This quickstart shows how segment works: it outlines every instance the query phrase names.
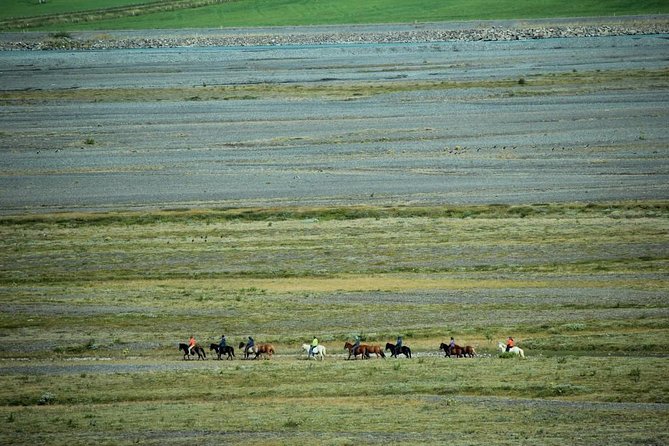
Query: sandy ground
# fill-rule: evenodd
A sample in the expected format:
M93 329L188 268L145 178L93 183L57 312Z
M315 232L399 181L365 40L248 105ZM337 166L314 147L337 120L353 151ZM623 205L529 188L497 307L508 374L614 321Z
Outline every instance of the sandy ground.
M651 35L498 42L450 42L415 44L370 44L117 50L76 52L0 52L0 90L42 90L195 87L199 86L264 84L337 86L347 82L458 81L482 82L480 87L405 92L367 97L331 98L257 97L253 99L101 102L74 103L57 101L5 104L0 108L0 213L85 209L245 206L428 203L527 203L668 198L669 93L665 86L637 85L633 79L622 89L599 89L587 83L576 91L560 91L560 87L529 94L486 88L488 80L524 78L529 86L533 76L568 73L666 69L669 40L663 35Z

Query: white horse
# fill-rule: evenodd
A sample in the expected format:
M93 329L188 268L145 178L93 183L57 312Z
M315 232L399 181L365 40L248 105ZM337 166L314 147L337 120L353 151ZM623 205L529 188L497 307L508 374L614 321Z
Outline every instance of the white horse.
M508 351L511 353L518 355L522 358L525 358L524 352L521 348L514 346ZM506 352L506 347L502 342L498 342L498 349L501 353Z
M323 360L324 359L326 354L326 350L325 346L319 344L319 345L314 348L313 355L314 358ZM304 349L306 354L309 355L309 351L311 347L309 344L302 344L302 348Z

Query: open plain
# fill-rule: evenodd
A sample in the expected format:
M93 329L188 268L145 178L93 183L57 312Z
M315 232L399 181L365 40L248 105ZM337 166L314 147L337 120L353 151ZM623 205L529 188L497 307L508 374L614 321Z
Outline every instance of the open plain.
M0 444L354 444L663 445L669 442L668 334L669 134L669 40L666 33L495 41L386 42L0 52ZM184 360L176 347L193 333L205 347L225 333L234 347L248 336L276 345L273 359L217 361L211 351L206 361ZM357 334L381 346L402 334L415 357L346 361L342 344ZM438 346L451 337L478 350L475 358L445 358ZM299 346L316 334L329 351L324 361L306 360ZM496 344L512 334L526 353L526 360L497 355Z

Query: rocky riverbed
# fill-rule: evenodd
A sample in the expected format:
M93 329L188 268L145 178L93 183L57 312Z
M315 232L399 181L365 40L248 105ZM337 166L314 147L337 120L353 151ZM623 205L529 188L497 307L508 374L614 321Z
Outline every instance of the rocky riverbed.
M308 45L324 44L437 42L454 41L501 41L580 37L669 34L669 16L649 16L643 17L535 20L521 21L491 21L388 25L334 26L192 30L160 30L52 33L37 32L25 33L0 33L0 50L88 50L225 46Z

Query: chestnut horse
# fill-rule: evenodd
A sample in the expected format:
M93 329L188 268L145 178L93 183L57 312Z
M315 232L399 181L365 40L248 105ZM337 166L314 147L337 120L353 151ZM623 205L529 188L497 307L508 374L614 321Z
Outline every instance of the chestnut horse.
M358 355L362 355L362 359L369 358L369 353L365 350L363 350L363 345L367 346L364 344L360 344L355 353L354 355L353 352L353 346L350 342L346 342L343 349L347 349L349 351L349 355L347 359L351 359L352 354L356 360Z
M445 353L445 357L451 357L451 354L454 354L457 358L465 356L464 355L464 349L456 344L452 348L449 344L441 343L440 346L440 350L443 350Z
M224 348L220 348L219 344L212 343L211 345L210 343L210 351L212 350L216 351L219 360L220 360L222 355L227 354L227 359L228 359L232 360L235 356L234 352L234 348L231 346L227 346L227 344Z
M391 343L386 343L386 347L385 350L387 351L391 351L391 357L398 357L398 353L396 350L396 345ZM404 354L407 358L411 358L411 350L408 346L403 346L402 345L400 354Z
M359 348L362 352L364 354L363 358L369 358L371 353L375 354L377 358L382 357L380 358L385 358L385 355L380 345L375 345L361 344Z
M203 348L198 344L196 344L193 348L193 352L194 352L198 355L198 359L206 360L206 354L204 348ZM179 350L184 352L183 360L184 358L184 360L189 359L190 359L188 344L184 343L179 343Z
M260 355L265 355L267 359L271 359L272 355L276 353L273 345L268 343L262 344L257 344L252 347L252 352L256 354L253 359L257 359ZM246 344L244 342L240 342L239 347L240 350L245 349ZM245 351L245 359L247 359L250 355L249 351Z
M465 357L468 356L471 358L472 358L477 355L476 354L475 349L471 346L465 346L464 349L464 353L463 353Z

